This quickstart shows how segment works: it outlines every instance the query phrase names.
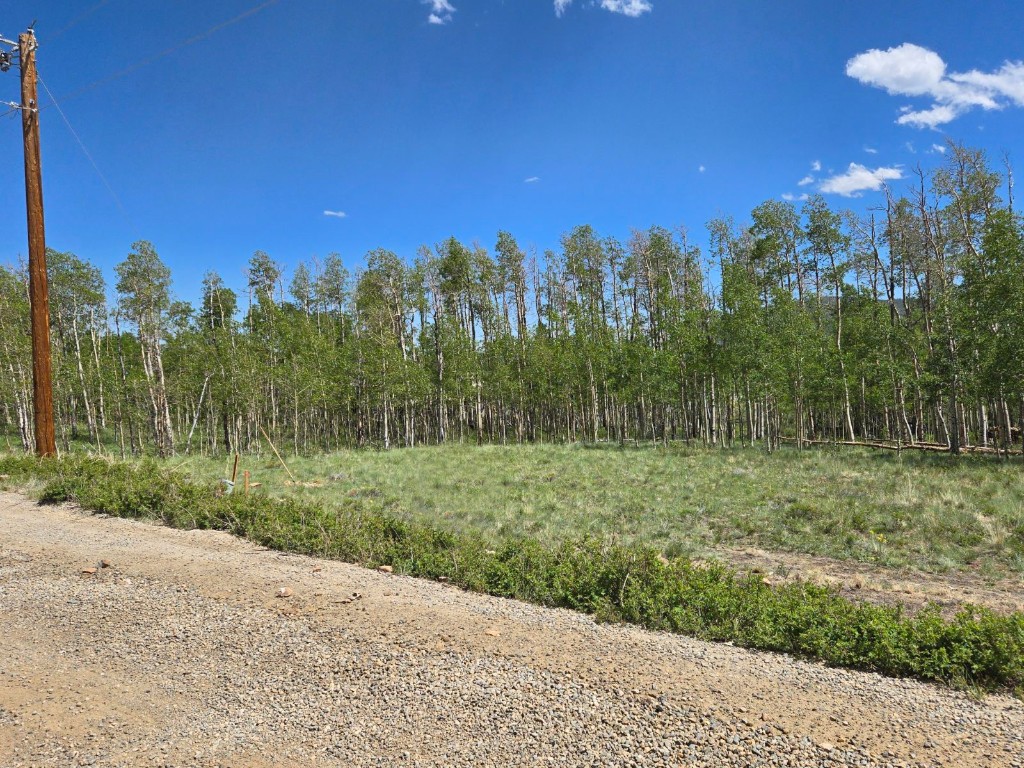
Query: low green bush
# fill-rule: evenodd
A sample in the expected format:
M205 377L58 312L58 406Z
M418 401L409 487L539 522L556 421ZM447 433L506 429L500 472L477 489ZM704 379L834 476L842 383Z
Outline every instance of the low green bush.
M0 472L10 484L43 481L42 502L74 502L89 510L122 517L156 519L174 527L222 529L272 548L376 566L387 563L399 573L448 581L469 590L586 612L601 618L820 661L827 664L980 689L1024 692L1024 614L998 615L984 608L968 607L947 621L934 606L909 617L898 607L849 601L831 589L806 583L770 586L754 576L742 576L721 565L698 565L681 558L665 561L652 547L615 545L587 538L549 547L529 539L510 539L493 551L478 536L453 533L367 511L358 498L346 498L340 506L328 508L314 502L271 498L261 494L217 496L213 487L166 470L152 461L130 464L83 457L41 460L22 457L0 458Z

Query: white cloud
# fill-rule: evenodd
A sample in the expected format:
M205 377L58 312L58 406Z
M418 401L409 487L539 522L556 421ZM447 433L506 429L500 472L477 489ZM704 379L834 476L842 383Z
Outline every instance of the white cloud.
M600 8L615 13L635 18L653 10L652 0L600 0ZM574 0L554 0L555 15L561 18Z
M846 74L862 83L882 88L894 95L920 96L933 94L945 76L946 65L938 54L916 45L907 43L887 50L872 49L853 57L847 62Z
M606 10L632 17L638 17L647 12L651 11L654 8L649 0L601 0L601 7Z
M706 169L707 168L703 165L700 165L698 169L699 173L705 173Z
M795 195L791 193L784 193L780 196L784 201L791 202L803 202L809 200L809 195L805 193L799 195Z
M878 154L878 150L875 148L867 146L864 147L864 152L868 153L873 155Z
M456 9L449 0L420 0L425 4L431 6L431 12L428 17L428 23L435 25L443 25L449 23L452 19Z
M344 211L340 211L324 210L322 215L329 217L335 217L340 219L347 218L347 213Z
M534 176L524 179L524 183L530 184L535 183L541 181L540 177Z
M815 177L811 175L807 175L799 181L797 182L798 186L806 186L815 182Z
M853 57L847 62L846 74L864 84L883 89L891 95L931 98L931 107L921 109L905 106L897 124L933 128L948 123L976 107L987 110L1002 109L1009 105L1024 106L1024 62L1006 62L995 72L968 71L963 73L948 72L946 63L936 52L909 42L886 50L872 49Z
M856 163L851 163L845 173L835 175L823 181L819 188L822 193L836 194L846 197L859 197L865 191L879 191L886 181L902 179L904 174L898 167L880 167L873 170Z
M816 160L812 162L811 167L812 171L817 172L821 172L822 168L821 162Z
M917 111L904 109L902 115L895 121L900 125L908 125L920 128L936 128L952 121L960 114L954 107L947 105L936 105L931 108Z
M933 144L931 148L931 152L934 153L945 154L948 148L944 145L937 144Z

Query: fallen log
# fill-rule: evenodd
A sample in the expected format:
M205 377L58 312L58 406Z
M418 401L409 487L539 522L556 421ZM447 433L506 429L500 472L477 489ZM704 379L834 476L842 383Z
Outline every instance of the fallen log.
M877 441L857 441L813 440L804 438L801 442L806 445L813 446L849 446L898 451L907 450L917 450L935 452L950 453L950 448L945 444L926 442L896 444ZM1021 451L1003 451L999 448L979 446L961 446L961 452L1000 455L1024 455ZM796 443L798 439L789 437L779 437L782 442Z

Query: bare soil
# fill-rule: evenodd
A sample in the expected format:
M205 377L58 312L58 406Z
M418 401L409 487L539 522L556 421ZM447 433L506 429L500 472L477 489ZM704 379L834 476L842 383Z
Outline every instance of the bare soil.
M716 557L739 571L763 575L770 583L786 583L800 580L834 587L847 598L880 604L901 605L913 613L930 603L939 605L944 615L950 615L966 605L984 606L1000 613L1024 612L1024 576L1014 578L988 579L973 571L954 571L943 574L931 574L909 569L894 569L853 561L795 553L766 551L758 549L716 550Z

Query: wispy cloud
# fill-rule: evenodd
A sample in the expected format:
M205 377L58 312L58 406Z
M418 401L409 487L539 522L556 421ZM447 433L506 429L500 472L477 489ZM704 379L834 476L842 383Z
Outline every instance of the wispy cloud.
M860 197L866 191L879 191L887 181L898 180L903 178L902 170L897 167L881 167L874 169L855 163L850 163L848 169L843 173L835 175L823 181L819 188L821 192L829 194L837 194L844 197Z
M638 17L645 13L650 12L653 8L652 3L648 0L601 0L601 7L606 10L631 17Z
M944 145L938 144L932 144L931 153L945 154L948 148Z
M537 176L533 176L525 179L523 183L530 184L536 183L541 181L541 178Z
M875 148L869 146L865 146L864 148L864 152L873 155L878 154L878 150Z
M425 4L431 6L431 12L428 17L428 23L435 25L443 25L449 23L452 19L456 9L449 0L420 0Z
M344 211L340 211L324 210L322 215L329 217L333 217L341 219L347 218L347 213Z
M600 0L600 8L611 12L635 18L653 10L653 4L651 0ZM574 0L554 0L554 8L556 16L562 17Z
M797 185L802 187L810 185L816 182L817 180L813 174L821 171L822 167L821 162L817 160L811 162L810 166L812 173L806 175L797 182ZM784 194L783 198L789 200L799 199L792 195L787 198ZM805 200L806 195L802 196Z
M704 165L700 165L698 169L699 173L703 173L702 174L706 172L706 168Z
M799 195L795 195L791 193L784 193L780 196L784 201L791 202L803 202L809 200L809 195L805 193Z
M847 62L846 74L864 84L882 89L892 95L929 98L932 104L925 108L903 107L896 124L925 128L937 128L976 108L988 110L1002 109L1008 106L1024 106L1024 61L1007 61L1000 68L990 72L975 70L964 72L948 72L946 62L935 51L910 43L906 43L886 50L872 49L854 56Z

